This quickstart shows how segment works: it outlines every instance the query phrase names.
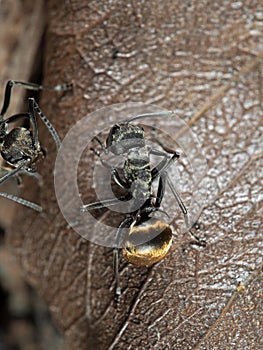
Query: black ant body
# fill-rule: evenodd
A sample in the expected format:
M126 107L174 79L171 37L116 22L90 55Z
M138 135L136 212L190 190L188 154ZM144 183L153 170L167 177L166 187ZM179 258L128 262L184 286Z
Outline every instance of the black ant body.
M116 287L115 300L118 301L121 293L118 266L118 249L121 244L123 255L128 262L138 266L149 266L163 259L169 250L172 242L172 230L170 225L163 220L156 218L152 215L155 212L163 212L160 208L164 196L166 183L168 184L184 216L187 228L189 226L188 219L187 210L171 180L167 171L173 163L179 159L179 154L174 151L161 151L153 149L146 145L145 132L141 126L131 123L138 119L156 117L164 117L171 116L173 112L162 112L138 115L116 124L111 128L106 140L106 145L97 137L94 138L101 146L105 154L111 152L116 155L123 155L125 160L121 176L116 168L110 166L102 159L98 151L93 150L100 159L103 165L110 168L113 180L121 188L127 190L127 194L119 198L108 199L85 205L81 207L81 212L112 206L122 201L132 200L131 210L127 214L117 229L114 252L114 268L116 280ZM157 166L151 167L150 155L155 155L163 158ZM158 180L158 187L156 197L153 193L152 185L155 180ZM199 244L205 244L189 229L190 234L196 239ZM123 231L128 228L128 234L124 235Z
M58 150L61 143L58 134L50 122L43 113L36 102L34 98L29 98L28 101L29 108L27 113L22 113L11 116L4 120L4 116L9 106L11 97L11 91L13 86L21 86L27 89L34 90L41 90L45 89L49 90L62 91L70 89L70 85L58 85L54 87L47 86L10 80L7 82L3 105L0 114L0 152L3 159L12 169L6 169L5 167L1 167L1 169L4 174L0 179L0 184L7 180L9 178L20 173L24 173L31 174L36 173L36 163L45 157L45 153L40 144L38 138L38 130L36 116L38 114L48 129L55 142ZM0 196L10 199L40 212L42 209L39 205L7 193L0 192ZM29 128L23 127L15 127L9 131L8 130L10 124L21 120L23 119L29 120L30 126Z

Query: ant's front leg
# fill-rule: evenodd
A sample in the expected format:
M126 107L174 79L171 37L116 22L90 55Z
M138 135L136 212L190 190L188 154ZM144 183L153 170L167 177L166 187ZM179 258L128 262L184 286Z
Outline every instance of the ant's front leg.
M2 192L0 192L0 196L4 198L9 199L17 203L21 204L30 208L38 212L42 212L42 207L34 203L24 199L8 193Z
M104 154L108 154L109 152L102 140L97 136L95 136L94 139L95 140L97 141L103 150Z
M37 91L43 90L60 91L64 91L69 90L73 87L72 86L71 84L65 84L54 86L46 86L33 83L22 82L20 81L9 80L6 85L4 99L3 105L0 114L0 121L3 120L3 117L7 110L9 106L11 97L11 92L13 87L16 86L21 86L25 88L25 89Z
M167 156L167 154L163 152L159 152L158 150L151 150L150 153L153 154L158 155L163 157L162 161L156 166L151 170L152 181L163 173L170 167L174 164L174 162L178 160L180 156L178 153L175 153L171 156Z

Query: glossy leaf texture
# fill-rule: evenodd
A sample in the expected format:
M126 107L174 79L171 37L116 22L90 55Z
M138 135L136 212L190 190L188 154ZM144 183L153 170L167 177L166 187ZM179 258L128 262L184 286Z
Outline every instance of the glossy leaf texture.
M26 209L18 215L19 229L14 229L10 240L17 245L17 252L29 279L49 303L55 319L64 333L69 348L88 349L262 349L262 271L263 251L262 247L263 127L262 103L263 9L259 1L225 2L193 1L109 2L105 1L50 1L48 5L49 23L46 41L45 82L49 84L73 82L74 90L59 99L53 95L43 95L42 106L62 137L76 121L100 107L119 102L144 102L157 104L165 108L175 110L177 115L189 124L198 138L207 161L208 172L204 180L208 195L200 219L200 234L207 239L207 247L196 247L188 235L175 235L172 249L165 259L151 268L140 268L129 265L122 260L120 268L123 293L119 308L114 308L114 280L111 250L88 243L70 229L56 205L52 174L52 150L48 155L49 160L41 170L46 175L40 192L44 213L36 216ZM93 199L90 189L94 156L91 152L80 164L82 179L79 186L86 202ZM65 179L70 189L71 179ZM68 163L74 155L68 154ZM109 123L105 115L105 126Z

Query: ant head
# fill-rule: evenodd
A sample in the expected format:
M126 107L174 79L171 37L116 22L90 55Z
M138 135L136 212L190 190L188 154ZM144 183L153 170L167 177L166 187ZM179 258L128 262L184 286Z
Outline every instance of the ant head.
M113 154L120 155L126 153L131 149L137 147L141 148L145 146L145 134L143 128L137 125L126 123L121 123L119 124L115 124L111 129L107 138L106 142L106 146Z
M132 226L131 226L128 237L125 243L125 246L122 251L125 259L129 262L135 265L140 266L149 266L163 259L169 250L172 243L172 231L170 226L168 223L164 222L159 219L151 217L149 217ZM143 241L145 243L139 243Z

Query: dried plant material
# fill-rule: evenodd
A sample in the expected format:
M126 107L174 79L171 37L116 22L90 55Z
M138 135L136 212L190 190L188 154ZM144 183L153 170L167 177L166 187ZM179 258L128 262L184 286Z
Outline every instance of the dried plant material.
M52 175L53 163L46 164L43 170L46 174L41 192L41 202L45 213L37 216L20 214L16 220L19 225L10 238L16 248L29 279L47 300L55 318L65 335L69 348L88 349L262 349L262 185L263 181L262 134L262 54L263 50L262 29L262 7L259 3L227 1L223 3L170 1L138 2L109 2L53 1L49 0L49 25L46 50L46 82L52 84L73 81L75 93L66 95L57 104L57 97L45 95L42 105L62 137L75 122L97 108L110 104L129 101L155 103L174 111L190 125L198 137L208 164L208 173L204 180L208 190L208 197L200 218L201 233L208 240L205 249L192 246L190 237L181 235L174 237L174 245L166 258L150 269L131 266L122 261L120 270L123 284L123 297L118 308L114 308L114 276L112 268L112 253L109 249L93 245L82 239L67 225L56 204ZM83 162L81 170L89 181L92 175L89 167L95 161L92 156ZM80 190L89 191L85 182L79 184ZM69 187L72 179L66 179ZM105 115L105 126L109 122Z

